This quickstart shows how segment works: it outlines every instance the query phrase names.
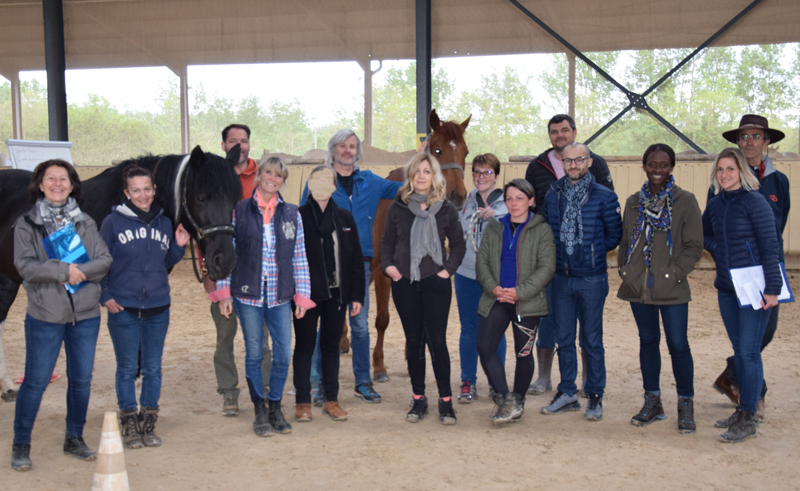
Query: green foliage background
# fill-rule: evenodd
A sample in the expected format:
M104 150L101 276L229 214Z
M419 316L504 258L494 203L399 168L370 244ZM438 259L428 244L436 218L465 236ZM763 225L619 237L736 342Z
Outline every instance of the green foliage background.
M717 152L727 145L719 134L736 126L741 115L752 111L769 117L770 125L783 130L788 137L778 145L781 151L798 151L798 121L800 117L800 44L708 48L647 97L650 106L707 152ZM434 63L432 104L443 118L461 121L473 115L467 136L471 156L492 151L504 160L512 155L536 155L549 146L545 125L553 114L567 112L567 57L563 55L553 55L553 65L530 76L509 65L495 73L481 73L476 89L457 93L451 73ZM232 121L249 124L253 132L251 155L258 157L265 150L301 155L311 148L324 148L329 137L339 128L350 127L363 136L363 111L352 114L340 109L333 124L315 128L298 101L265 101L252 95L237 102L232 99L208 96L201 84L191 87L191 144L219 153L220 130ZM117 110L103 96L91 95L86 103L69 105L70 138L73 143L73 157L77 164L107 164L111 161L149 153L180 153L179 87L175 78L156 95L161 110L157 112ZM389 67L384 78L373 87L374 146L391 151L404 151L414 147L416 128L415 62L409 61ZM642 93L691 51L683 48L651 51L590 53L586 55L633 92ZM610 83L578 59L576 70L576 118L580 140L586 140L627 105L627 98ZM640 155L649 144L659 142L670 144L678 153L690 147L648 114L632 110L592 143L593 150L604 155ZM46 87L33 80L22 84L24 138L48 140ZM12 136L10 84L0 84L0 141Z

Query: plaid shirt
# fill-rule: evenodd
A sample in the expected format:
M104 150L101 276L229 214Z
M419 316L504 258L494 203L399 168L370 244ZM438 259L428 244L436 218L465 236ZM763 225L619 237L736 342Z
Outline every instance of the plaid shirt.
M274 217L267 226L263 227L262 250L262 283L266 287L261 289L261 298L257 300L253 299L237 299L243 304L256 307L263 307L266 298L267 308L273 308L288 302L278 303L277 298L277 263L275 253ZM295 293L310 300L310 274L305 250L303 225L301 215L297 213L297 229L292 263L295 286ZM230 277L217 281L217 291L230 288ZM234 226L237 220L234 212L233 222Z

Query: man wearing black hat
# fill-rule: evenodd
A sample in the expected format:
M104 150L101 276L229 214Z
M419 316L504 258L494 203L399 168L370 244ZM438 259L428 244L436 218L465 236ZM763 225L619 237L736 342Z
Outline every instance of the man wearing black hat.
M780 247L780 261L784 263L783 239L782 235L787 222L790 205L789 181L786 175L776 170L770 158L766 153L769 144L778 142L784 138L784 133L778 130L769 128L767 118L757 115L746 115L741 118L739 128L724 132L722 136L727 140L738 145L760 185L759 190L773 209ZM714 388L728 396L734 403L738 404L738 385L733 357L728 357L727 367L713 384ZM770 343L777 328L779 305L772 308L761 347L761 352ZM763 419L765 415L765 395L767 390L766 381L764 383L757 407L759 418ZM709 190L709 200L713 196L713 192Z

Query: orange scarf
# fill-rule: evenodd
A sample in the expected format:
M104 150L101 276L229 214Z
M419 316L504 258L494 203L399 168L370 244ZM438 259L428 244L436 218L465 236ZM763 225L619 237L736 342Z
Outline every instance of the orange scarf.
M257 190L255 194L257 202L258 207L262 210L263 218L263 222L265 226L268 225L272 218L276 209L278 200L277 194L272 197L269 201L265 203L260 195L260 190Z

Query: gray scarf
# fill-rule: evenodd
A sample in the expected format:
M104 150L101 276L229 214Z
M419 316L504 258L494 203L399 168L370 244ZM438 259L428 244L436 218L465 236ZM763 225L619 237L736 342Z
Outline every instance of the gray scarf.
M435 216L444 203L443 199L430 206L425 210L421 210L421 203L427 203L428 195L412 193L408 204L409 210L416 216L411 228L410 243L411 266L410 271L411 281L420 281L419 263L427 255L433 259L434 263L440 266L443 264L442 257L441 243L439 238L437 222Z
M76 218L82 213L76 201L73 197L68 197L64 205L54 205L45 198L38 198L35 204L37 211L43 222L46 233L50 235L64 227L70 224L74 224Z
M574 252L576 246L583 243L582 204L588 193L589 188L593 182L591 174L587 172L584 177L574 184L567 178L565 179L564 194L567 202L562 220L560 232L560 240L566 247L566 253L571 256Z

